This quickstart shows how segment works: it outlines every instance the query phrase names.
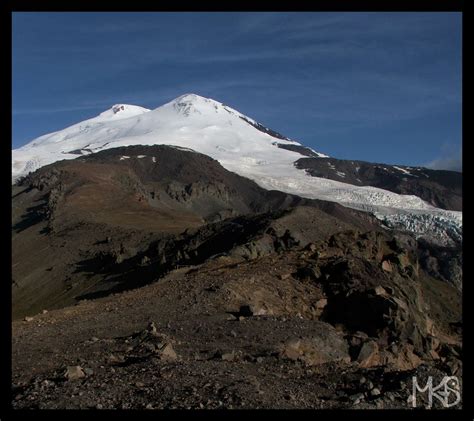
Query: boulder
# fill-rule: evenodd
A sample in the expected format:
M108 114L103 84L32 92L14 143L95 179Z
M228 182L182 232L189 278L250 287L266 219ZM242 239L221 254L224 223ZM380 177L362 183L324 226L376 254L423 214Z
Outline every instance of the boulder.
M363 343L360 350L357 359L358 364L359 363L360 367L366 368L376 366L380 364L379 348L376 342L372 340Z
M387 272L392 272L393 270L391 262L387 260L384 260L382 263L382 269Z
M68 366L66 369L64 376L67 380L75 380L80 379L85 377L86 375L82 367L78 366Z
M423 362L419 356L414 353L414 346L411 344L402 344L396 353L388 352L384 352L381 356L381 363L385 365L389 365L397 370L403 371L410 370L416 368Z
M381 393L380 389L376 388L373 388L370 393L371 396L377 396L381 395Z
M164 360L170 360L172 361L177 359L178 357L176 353L171 344L172 343L166 343L159 351L160 358Z

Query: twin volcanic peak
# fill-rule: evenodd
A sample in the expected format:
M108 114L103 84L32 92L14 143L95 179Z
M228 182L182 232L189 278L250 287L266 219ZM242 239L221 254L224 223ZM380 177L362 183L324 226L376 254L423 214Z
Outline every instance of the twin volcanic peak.
M250 155L258 147L268 147L275 149L270 140L291 143L298 143L273 137L256 128L259 123L216 101L193 94L186 94L156 109L152 110L133 105L117 104L97 116L56 132L39 137L26 145L13 151L13 163L12 172L13 178L23 175L40 167L61 159L73 159L78 156L74 151L82 150L84 154L113 147L140 144L148 145L159 144L171 144L194 149L206 154L223 156L228 149L234 155Z
M309 171L309 166L294 164L303 157L325 161L330 158L274 131L220 102L194 94L186 94L152 110L133 105L118 104L97 116L61 130L38 138L12 152L12 176L13 180L59 160L72 159L107 149L135 145L170 145L196 151L214 158L226 169L253 180L262 187L269 190L278 190L312 199L318 199L341 203L346 206L371 212L390 225L411 230L420 235L435 235L447 241L451 239L459 240L461 229L461 212L437 208L437 203L429 203L408 190L406 194L399 194L379 185L354 185L347 182L340 171L334 178ZM401 177L405 176L404 172L399 172Z

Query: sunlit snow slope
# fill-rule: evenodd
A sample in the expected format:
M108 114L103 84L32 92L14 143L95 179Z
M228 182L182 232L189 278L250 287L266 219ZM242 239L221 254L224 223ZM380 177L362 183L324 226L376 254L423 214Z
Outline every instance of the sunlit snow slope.
M281 148L276 144L301 145L266 128L235 110L216 101L193 94L186 94L154 110L131 105L119 104L95 117L54 133L45 135L12 152L12 176L14 180L45 165L64 159L74 159L83 155L118 146L164 144L187 148L206 154L219 161L226 169L252 179L264 188L275 189L308 197L338 202L347 206L372 212L392 225L410 230L422 235L433 235L444 241L461 238L461 212L448 211L437 209L415 196L400 195L380 188L355 186L333 180L308 176L306 172L295 167L293 162L302 157L300 153ZM328 156L313 150L321 159Z

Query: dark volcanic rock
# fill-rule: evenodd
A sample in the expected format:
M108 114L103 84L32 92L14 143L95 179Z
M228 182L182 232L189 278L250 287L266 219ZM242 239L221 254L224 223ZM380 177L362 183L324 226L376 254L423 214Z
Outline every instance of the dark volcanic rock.
M393 364L401 369L412 368L420 364L423 358L437 358L437 351L439 347L438 331L440 326L427 311L429 307L422 282L424 270L418 269L418 247L422 248L424 243L419 244L401 235L390 238L384 233L341 233L332 235L326 243L319 246L317 263L299 269L295 275L302 279L307 279L320 284L326 297L321 319L335 325L343 325L349 333L352 357L365 367L387 364ZM317 275L312 275L315 266Z
M300 153L302 155L310 157L319 157L319 154L315 152L309 148L306 147L301 145L289 144L276 143L276 145L280 148Z
M307 199L277 191L266 191L252 181L227 171L216 161L205 155L168 146L131 146L110 149L73 160L62 161L43 167L21 180L15 188L13 203L14 259L23 263L13 267L15 283L13 301L15 318L42 310L141 286L158 279L176 266L201 264L207 259L225 254L234 258L253 259L308 243L312 236L321 236L355 226L361 229L377 229L379 224L374 217L333 203Z
M372 186L407 195L416 195L434 206L445 209L462 211L462 173L442 170L435 170L419 167L411 167L372 163L361 161L342 160L333 158L313 158L301 158L294 163L297 168L306 170L311 176L326 178L350 184L364 186Z
M276 138L284 140L291 140L287 137L286 137L279 133L273 130L268 128L257 122L249 120L249 119L243 116L240 116L241 119L245 121L249 124L254 127L258 130L264 133L268 134L273 137Z
M456 247L442 247L420 239L419 242L419 257L420 265L427 273L436 278L454 284L460 291L462 288L462 250L460 245Z

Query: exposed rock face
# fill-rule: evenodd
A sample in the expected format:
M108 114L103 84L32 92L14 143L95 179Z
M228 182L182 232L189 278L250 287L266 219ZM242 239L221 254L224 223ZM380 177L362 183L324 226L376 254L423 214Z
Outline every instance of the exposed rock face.
M361 161L342 160L333 158L321 158L311 157L298 159L295 164L296 168L305 169L311 176L326 178L355 185L376 187L402 194L415 195L436 207L444 209L462 211L462 174L454 171L432 170L420 167L406 167L372 163Z
M394 365L401 369L415 368L425 358L436 358L439 346L438 333L439 325L432 320L427 312L430 306L424 299L417 254L417 243L409 237L400 235L392 239L383 233L356 233L352 232L335 234L325 243L319 245L315 263L311 263L298 269L295 276L308 282L314 282L320 285L326 297L320 319L335 325L342 325L352 334L351 356L364 367L383 365Z
M270 135L278 139L286 140L290 140L290 139L275 131L266 127L259 123L249 119L244 116L240 116L240 118L248 123L254 127L258 130L262 132Z
M320 155L311 149L301 145L285 144L277 143L276 145L280 148L300 153L302 155L310 157L319 157Z

